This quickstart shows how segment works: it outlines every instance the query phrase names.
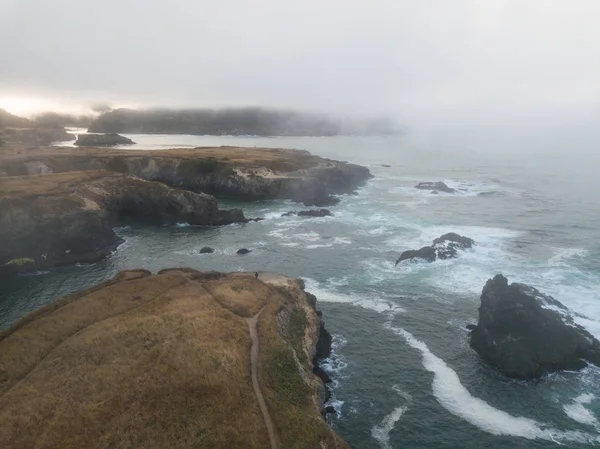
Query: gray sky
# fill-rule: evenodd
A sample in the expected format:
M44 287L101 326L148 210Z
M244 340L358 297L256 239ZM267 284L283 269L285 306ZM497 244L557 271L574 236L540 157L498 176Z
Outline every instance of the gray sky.
M475 122L494 119L517 122L532 117L570 117L591 120L598 116L600 99L600 0L308 0L296 1L274 0L160 0L0 0L0 106L19 113L38 108L71 109L102 100L117 105L146 106L272 106L355 114L390 113L409 123L423 119L443 121L461 117Z

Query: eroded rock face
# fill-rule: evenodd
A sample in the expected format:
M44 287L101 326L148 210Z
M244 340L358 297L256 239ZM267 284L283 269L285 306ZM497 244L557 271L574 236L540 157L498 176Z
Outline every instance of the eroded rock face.
M396 262L396 265L404 260L419 259L429 262L433 262L438 259L448 259L457 257L459 250L471 249L475 242L470 238L451 232L443 235L433 241L432 245L424 247L418 250L409 250L402 253Z
M11 155L0 160L0 173L12 176L29 174L28 164L43 164L52 173L83 170L108 170L130 175L150 181L157 181L176 188L211 194L217 198L250 201L273 199L289 199L309 206L324 207L336 204L340 201L336 195L352 193L371 177L369 169L357 165L320 158L304 151L273 149L227 148L176 149L165 151L132 151L90 148L83 152L79 149L41 150Z
M105 172L72 172L56 175L3 179L2 188L19 193L5 195L0 201L0 239L3 243L0 247L0 274L34 270L78 262L94 262L109 255L122 241L113 231L113 227L133 223L156 224L172 224L180 222L201 225L220 225L246 221L241 209L219 210L216 200L211 196L172 188L156 182L149 182L123 175Z
M88 146L92 147L103 146L110 146L125 145L136 144L133 140L115 133L108 134L79 134L75 143L76 146Z
M458 192L454 189L449 187L443 182L423 182L416 185L415 188L421 190L429 190L433 193L444 192L453 194Z
M509 285L507 278L500 274L487 281L482 293L478 324L471 332L471 347L487 362L509 377L523 379L537 378L547 373L559 370L577 370L586 366L589 362L600 366L600 343L582 327L574 323L568 309L558 301L525 284L514 283Z

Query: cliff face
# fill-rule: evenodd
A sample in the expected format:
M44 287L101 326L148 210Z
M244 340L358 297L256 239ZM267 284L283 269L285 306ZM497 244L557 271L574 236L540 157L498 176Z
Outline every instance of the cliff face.
M122 272L114 279L91 289L61 299L29 315L0 335L0 447L7 448L37 447L66 449L83 447L228 448L342 449L348 447L319 416L321 381L312 374L312 361L322 323L314 307L314 297L304 292L301 281L262 272L256 280L254 274L202 272L188 269L172 269L153 275L143 270ZM260 411L259 394L266 403L266 414ZM258 389L253 388L252 371L257 373Z
M60 174L3 178L0 187L0 240L4 243L0 248L0 273L25 271L78 262L91 262L107 256L121 242L112 229L114 226L138 222L149 224L167 224L181 222L203 225L219 225L246 221L241 210L220 211L213 196L168 187L159 183L145 181L116 173L104 172L70 172Z
M9 155L0 164L0 172L9 175L28 175L38 173L56 173L77 170L109 170L136 176L142 179L161 182L170 186L213 195L218 198L244 200L289 199L303 203L308 206L324 206L335 204L337 200L330 195L350 193L363 184L371 177L368 169L357 165L320 158L305 151L223 147L219 148L200 148L192 150L146 151L128 151L89 149L84 151L69 149L48 149Z

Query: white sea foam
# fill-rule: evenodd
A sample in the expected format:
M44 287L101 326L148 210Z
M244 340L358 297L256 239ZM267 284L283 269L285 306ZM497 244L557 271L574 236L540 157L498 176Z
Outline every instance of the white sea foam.
M396 424L408 409L408 402L412 399L408 393L404 392L396 385L394 385L393 390L400 394L403 400L403 404L395 408L390 414L386 415L380 424L373 427L371 433L374 438L378 441L383 449L393 449L390 443L390 433Z
M404 309L394 302L389 300L383 299L374 295L370 296L349 295L338 292L331 288L324 288L317 281L307 278L306 280L306 289L315 295L320 302L338 303L342 303L362 308L380 313L395 314L404 312Z
M585 407L585 405L590 404L596 397L592 394L586 393L576 397L572 403L564 405L563 408L566 415L570 418L580 423L593 426L599 429L600 424L597 418L590 410Z
M495 408L486 402L473 396L469 392L461 383L457 373L442 360L431 352L425 343L417 339L409 332L401 328L394 328L389 321L385 327L403 337L410 346L420 351L423 358L423 365L426 370L434 374L432 387L435 398L444 408L454 415L459 417L482 430L494 435L507 435L529 439L540 439L552 441L571 441L586 444L595 444L600 443L600 435L576 431L562 431L551 428L530 418L513 416L501 410Z
M308 249L326 248L329 248L333 246L333 244L312 244L305 247Z

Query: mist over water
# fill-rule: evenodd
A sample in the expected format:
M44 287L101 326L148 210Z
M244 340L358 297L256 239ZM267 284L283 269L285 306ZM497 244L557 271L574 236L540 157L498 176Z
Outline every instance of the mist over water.
M5 326L29 311L65 293L97 283L123 269L145 267L155 272L166 267L187 266L203 270L248 271L267 270L305 278L308 290L316 295L330 332L334 335L334 354L325 364L334 379L333 405L339 413L330 422L353 447L498 448L591 447L599 444L600 400L597 396L600 370L591 367L579 373L557 373L538 382L509 381L484 364L469 347L466 324L476 322L479 294L487 279L500 272L512 281L525 282L555 297L578 314L576 320L600 338L600 257L598 192L593 188L598 155L588 147L523 145L523 151L494 149L494 136L489 136L489 149L455 145L440 133L434 145L429 135L416 133L402 137L279 138L127 135L139 144L130 149L218 145L267 146L306 149L319 155L368 165L375 177L354 196L343 196L340 205L332 207L333 218L280 217L285 212L303 207L282 200L248 203L222 202L223 207L242 207L247 217L265 216L266 221L216 228L186 226L121 228L118 232L127 242L109 259L90 266L65 267L36 275L20 277L3 291L0 300L0 326ZM436 237L452 231L474 238L476 246L455 259L426 264L393 264L400 252L430 243ZM442 180L460 192L456 195L434 195L414 189L416 182ZM217 249L213 255L198 254L205 244ZM242 246L253 249L247 257L234 254Z

